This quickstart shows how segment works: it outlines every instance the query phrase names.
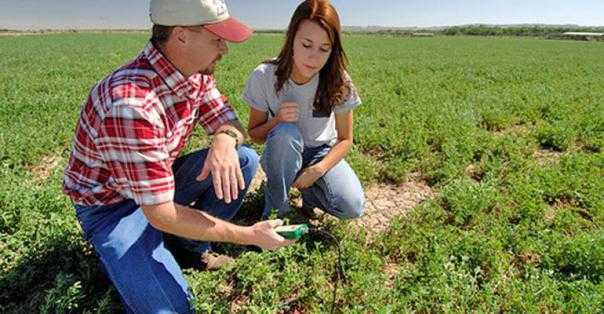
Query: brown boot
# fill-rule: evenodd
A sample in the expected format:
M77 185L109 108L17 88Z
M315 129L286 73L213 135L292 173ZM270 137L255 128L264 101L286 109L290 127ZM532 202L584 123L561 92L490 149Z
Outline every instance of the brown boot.
M204 252L201 256L201 260L204 265L206 270L218 270L226 266L234 263L234 259L226 255L219 254L212 252Z

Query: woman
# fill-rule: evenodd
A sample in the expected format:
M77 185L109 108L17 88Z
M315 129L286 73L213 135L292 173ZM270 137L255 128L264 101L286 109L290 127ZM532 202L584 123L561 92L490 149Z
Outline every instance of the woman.
M301 191L303 202L303 211L309 214L316 207L342 219L359 217L362 213L365 201L363 191L359 179L344 159L353 145L353 110L361 101L346 71L346 57L342 46L340 21L336 10L328 1L308 0L298 6L290 22L284 45L278 57L261 64L250 75L243 97L250 107L249 134L254 142L267 144L260 162L267 176L264 216L276 209L281 217L290 210L288 195L289 188L293 186Z

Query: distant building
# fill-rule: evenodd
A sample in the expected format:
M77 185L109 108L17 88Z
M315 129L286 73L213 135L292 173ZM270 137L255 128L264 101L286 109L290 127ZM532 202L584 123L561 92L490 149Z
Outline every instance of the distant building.
M604 33L600 33L582 32L566 32L561 35L564 37L575 39L586 40L590 41L595 39L604 38Z

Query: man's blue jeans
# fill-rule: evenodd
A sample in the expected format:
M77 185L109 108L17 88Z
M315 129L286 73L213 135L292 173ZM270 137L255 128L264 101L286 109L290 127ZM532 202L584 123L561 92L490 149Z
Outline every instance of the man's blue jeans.
M173 256L165 247L163 233L151 226L140 207L133 200L126 200L112 205L87 207L75 204L77 217L86 238L94 247L108 276L118 290L126 311L133 313L190 313L192 310L189 302L191 295L181 270ZM238 199L227 204L215 196L211 176L200 183L196 179L202 169L208 150L202 150L177 159L173 167L176 184L175 202L186 206L196 201L208 214L226 220L232 219L239 209L246 191L240 191ZM258 157L255 151L247 147L243 147L239 149L240 163L247 189L257 169ZM187 249L202 252L209 248L209 244L183 239L182 243Z
M301 170L322 160L332 147L325 145L317 147L304 147L303 138L299 129L294 123L280 123L270 131L267 137L265 149L261 160L261 164L267 176L267 182L265 192L265 207L262 214L266 217L273 210L277 210L279 217L290 211L288 192ZM365 203L364 192L357 176L345 160L341 160L322 177L317 180L311 187L300 190L305 207L317 207L339 218L346 219L361 217Z

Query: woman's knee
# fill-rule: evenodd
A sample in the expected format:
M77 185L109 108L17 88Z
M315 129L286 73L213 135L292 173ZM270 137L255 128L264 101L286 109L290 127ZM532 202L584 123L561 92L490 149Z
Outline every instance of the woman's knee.
M271 169L281 169L286 166L301 163L302 159L303 145L303 140L299 129L294 123L280 123L270 132L266 142L266 146L262 158L262 165L266 173L271 172Z
M253 177L255 175L259 162L259 157L256 151L252 148L248 146L243 146L238 149L239 160L241 169L244 174L244 177L249 177L245 174L249 174L250 177Z
M259 157L256 151L252 148L248 146L241 146L238 151L239 158L241 167L252 166L256 167L259 161Z
M303 146L303 138L300 130L296 124L292 123L280 123L272 129L269 133L267 139L267 145L274 144L279 147L283 147L283 145L287 145L296 144L301 147Z
M339 218L344 219L353 219L361 217L364 211L366 201L363 193L358 194L340 198L336 204L339 214Z

